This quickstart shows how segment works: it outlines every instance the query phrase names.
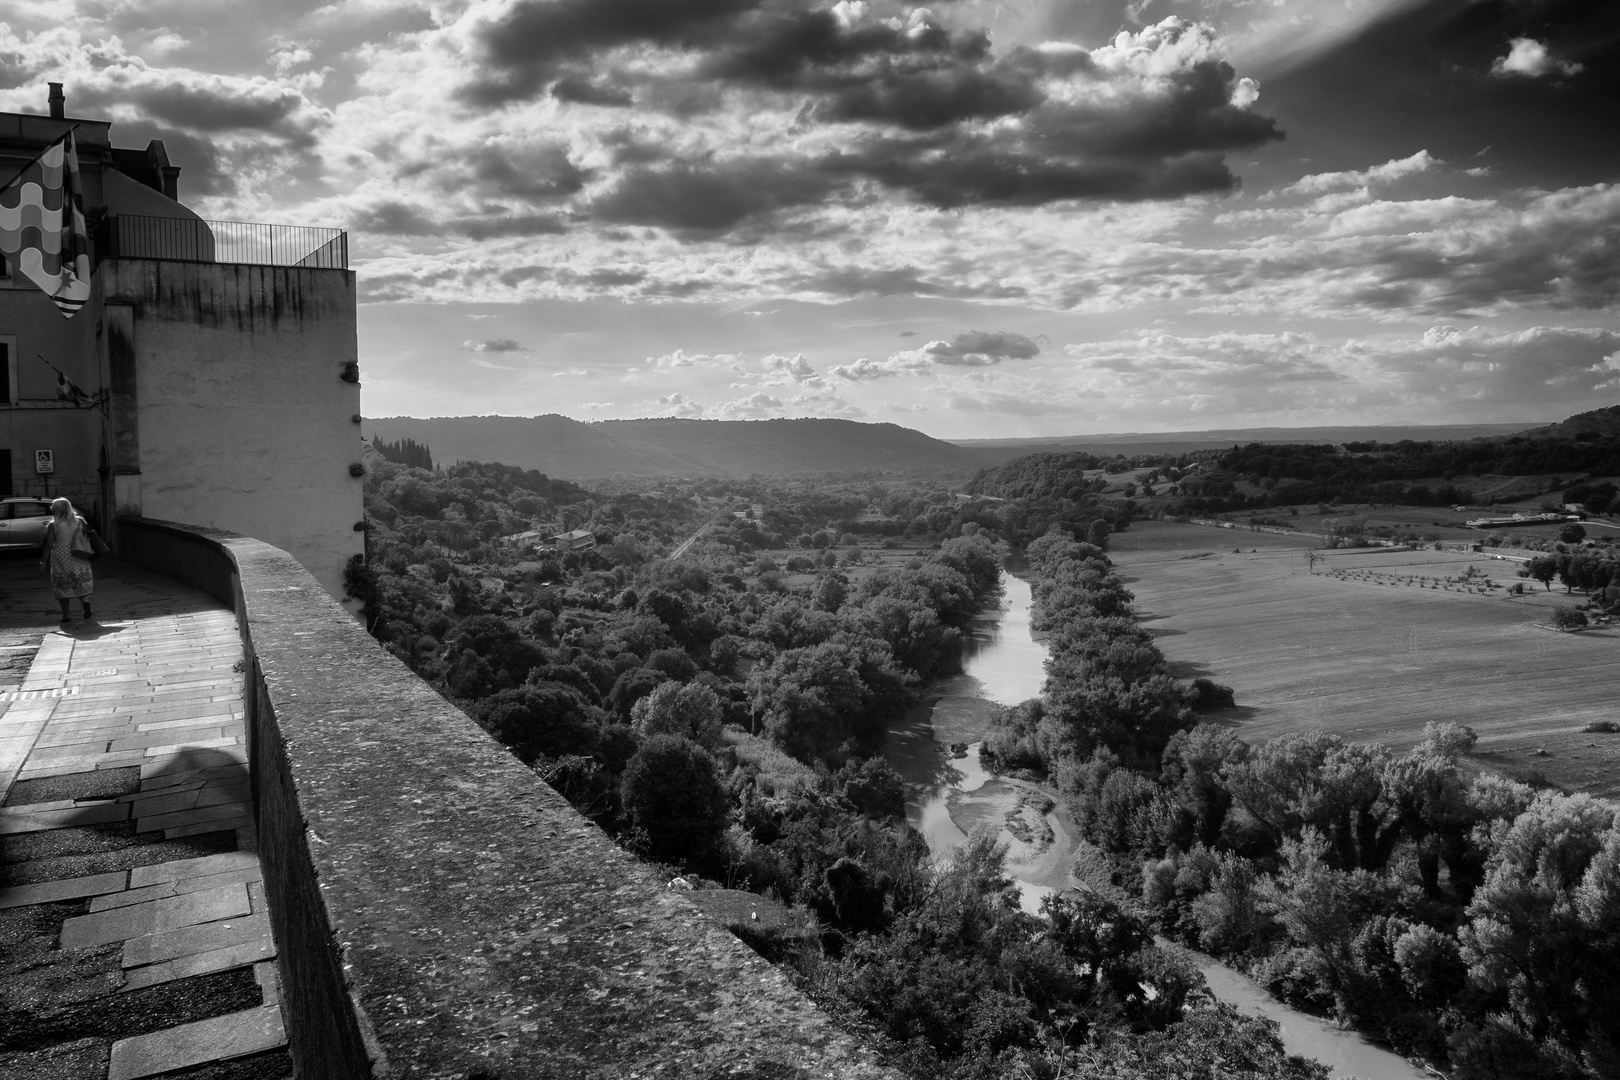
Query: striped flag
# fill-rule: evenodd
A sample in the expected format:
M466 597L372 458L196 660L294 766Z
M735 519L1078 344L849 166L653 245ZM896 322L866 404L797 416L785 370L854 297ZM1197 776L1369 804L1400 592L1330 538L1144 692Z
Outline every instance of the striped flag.
M90 246L82 207L75 137L71 130L28 165L0 191L0 254L53 299L66 319L83 307L90 294Z

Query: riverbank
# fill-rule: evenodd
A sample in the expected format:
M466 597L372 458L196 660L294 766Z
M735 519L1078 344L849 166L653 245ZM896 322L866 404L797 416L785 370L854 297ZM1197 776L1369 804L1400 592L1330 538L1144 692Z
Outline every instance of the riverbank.
M1055 789L1029 780L991 774L981 763L978 752L1001 710L1041 694L1046 646L1034 636L1030 624L1032 597L1030 582L1004 570L1000 588L977 618L963 647L963 673L935 682L922 703L888 733L885 755L906 783L908 819L923 835L937 857L958 848L974 828L991 827L1008 847L1007 873L1018 885L1023 907L1034 914L1045 895L1081 887L1070 871L1080 839L1077 823L1059 801Z
M908 821L924 835L931 852L940 857L960 846L975 826L993 827L1008 848L1007 873L1018 885L1023 909L1036 913L1043 898L1054 891L1090 889L1124 900L1107 881L1103 856L1083 840L1078 825L1053 787L1015 777L995 775L984 768L977 752L1001 709L1041 694L1047 648L1030 630L1031 583L1004 571L1001 589L985 607L963 647L963 672L933 684L923 702L890 730L884 753L906 785ZM1357 1034L1283 1004L1243 974L1204 954L1182 950L1203 974L1213 995L1244 1012L1277 1021L1286 1051L1328 1063L1334 1080L1425 1080L1431 1075ZM1099 879L1092 883L1074 875L1076 863L1091 864Z

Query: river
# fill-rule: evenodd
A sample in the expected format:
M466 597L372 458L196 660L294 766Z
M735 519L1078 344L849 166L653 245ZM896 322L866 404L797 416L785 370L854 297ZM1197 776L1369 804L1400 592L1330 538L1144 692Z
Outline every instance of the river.
M943 855L964 843L967 832L980 825L996 826L1008 848L1007 873L1018 885L1024 910L1037 913L1041 898L1054 891L1086 887L1071 872L1083 844L1076 823L1047 786L988 773L980 763L978 751L1000 709L1040 695L1047 649L1031 632L1031 584L1004 571L999 588L976 619L963 648L963 673L932 684L925 703L888 731L885 755L906 783L908 820L923 833L934 855ZM1430 1075L1355 1033L1284 1005L1243 974L1213 958L1188 951L1215 995L1245 1013L1263 1015L1277 1022L1285 1050L1328 1064L1335 1080L1425 1080Z

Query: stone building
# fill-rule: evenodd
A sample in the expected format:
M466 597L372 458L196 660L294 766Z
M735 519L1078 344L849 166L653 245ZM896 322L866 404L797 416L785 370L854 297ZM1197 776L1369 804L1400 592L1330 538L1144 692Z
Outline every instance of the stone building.
M343 599L343 566L363 550L356 314L355 276L347 267L347 235L337 229L206 221L180 202L179 172L158 140L139 150L114 146L108 121L68 117L60 84L52 84L48 115L0 113L0 186L71 128L75 130L83 205L92 243L91 300L70 320L28 279L0 261L0 495L67 495L116 543L116 517L132 515L224 529L258 538L289 551L335 597Z

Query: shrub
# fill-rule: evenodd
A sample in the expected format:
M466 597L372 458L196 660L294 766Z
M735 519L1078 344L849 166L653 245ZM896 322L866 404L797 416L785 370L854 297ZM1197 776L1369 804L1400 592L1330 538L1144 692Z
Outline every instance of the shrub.
M1201 677L1194 680L1188 690L1187 703L1195 712L1204 713L1235 707L1235 696L1232 688L1215 682L1207 678Z
M1583 612L1571 607L1564 607L1556 610L1553 615L1553 624L1560 629L1568 630L1588 626L1588 616Z
M627 764L621 783L621 801L635 840L652 858L681 864L701 860L714 851L727 825L729 802L710 754L691 740L671 735L659 735L647 740Z
M1583 733L1603 733L1607 734L1620 732L1620 726L1612 721L1594 721L1586 725L1581 729Z

